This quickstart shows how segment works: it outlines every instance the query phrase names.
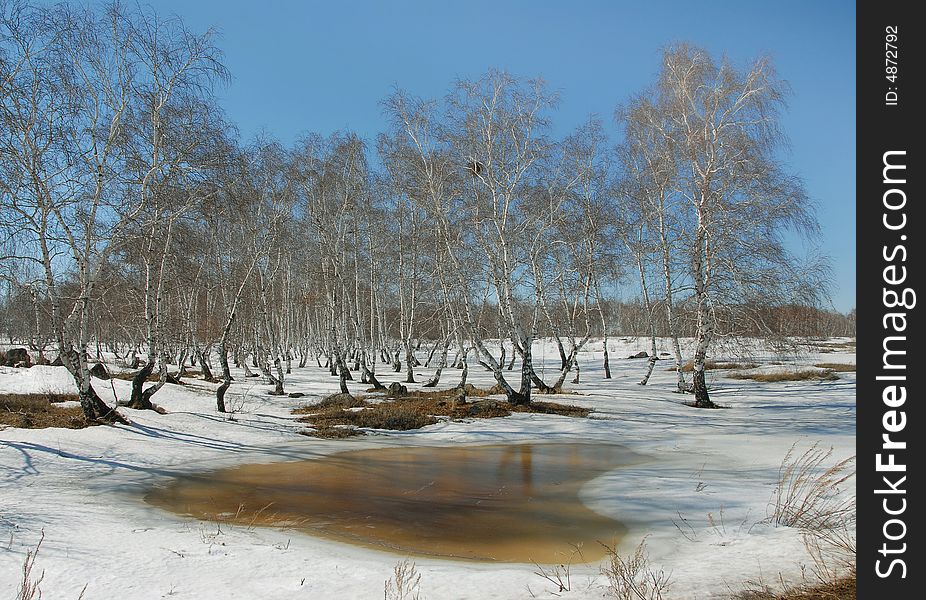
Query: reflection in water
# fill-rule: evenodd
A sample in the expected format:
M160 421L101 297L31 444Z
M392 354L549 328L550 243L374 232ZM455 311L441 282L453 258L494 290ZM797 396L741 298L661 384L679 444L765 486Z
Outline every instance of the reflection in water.
M600 558L605 552L599 541L612 543L626 531L622 524L589 510L578 499L579 488L590 479L628 463L629 451L617 446L581 444L492 445L488 446L391 448L343 452L317 460L244 466L175 480L166 487L154 489L145 496L150 504L203 519L223 518L250 525L290 525L315 535L410 554L515 562L561 562L572 554L572 544L582 544L582 555L587 562Z

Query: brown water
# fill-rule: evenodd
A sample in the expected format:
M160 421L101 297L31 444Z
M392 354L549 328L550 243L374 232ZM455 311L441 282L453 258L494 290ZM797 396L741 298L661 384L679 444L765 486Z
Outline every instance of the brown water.
M491 561L548 563L568 560L575 544L580 544L582 555L572 562L595 561L605 554L600 542L614 543L627 531L623 524L587 509L578 498L578 490L590 479L631 462L633 454L620 446L559 443L479 446L391 448L350 451L307 461L248 465L175 480L167 486L149 491L146 501L158 507L202 519L216 519L245 525L292 526L314 535L405 554Z

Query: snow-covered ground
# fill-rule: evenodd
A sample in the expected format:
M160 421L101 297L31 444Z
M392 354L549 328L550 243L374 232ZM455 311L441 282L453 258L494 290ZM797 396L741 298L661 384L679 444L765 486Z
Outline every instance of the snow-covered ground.
M307 459L350 449L414 445L427 446L554 441L619 443L650 459L603 475L584 486L581 497L590 508L631 526L620 550L631 550L646 536L651 563L671 574L670 599L723 598L748 580L799 581L808 558L798 531L763 523L782 459L792 444L833 446L835 459L855 454L855 372L841 372L838 380L768 383L724 378L722 370L709 372L713 400L729 410L697 410L682 404L691 398L673 393L674 377L669 360L660 361L648 386L637 385L647 361L625 358L649 347L645 339L618 338L610 341L613 379L603 379L600 341L581 354L582 382L568 387L575 394L548 399L594 408L589 419L517 413L508 418L439 423L420 430L339 440L320 440L300 435L290 409L337 391L337 380L312 364L287 376L286 391L307 393L306 399L272 397L258 380L238 378L226 400L235 413L223 416L214 410L213 385L193 379L186 387L167 385L154 398L169 414L121 409L132 425L83 429L0 430L0 596L11 598L17 588L26 551L44 537L33 575L44 571L43 598L77 600L85 586L84 599L207 599L382 598L385 581L403 556L316 538L293 530L222 525L185 518L154 508L141 500L146 490L180 474L239 464ZM608 590L598 564L571 565L570 590L563 592L539 576L531 564L492 564L417 558L422 599L553 598L603 598ZM71 391L73 385L63 368L37 366L30 369L0 368L0 392ZM794 357L776 355L755 345L749 360L763 364L855 363L852 348ZM550 379L559 361L554 345L537 344L535 358ZM128 396L128 381L94 381L101 396L108 401ZM491 375L477 366L470 368L470 381L485 388L492 384ZM441 388L456 385L458 371L446 370ZM379 372L382 382L404 379L404 373ZM431 370L418 369L415 375L424 382ZM352 392L367 387L353 382Z

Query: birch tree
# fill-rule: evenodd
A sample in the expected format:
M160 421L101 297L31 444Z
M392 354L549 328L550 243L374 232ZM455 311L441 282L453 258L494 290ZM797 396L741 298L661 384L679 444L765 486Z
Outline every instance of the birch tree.
M89 10L61 4L47 10L16 5L11 12L4 11L2 26L4 53L0 102L3 122L10 135L3 136L3 157L18 174L4 178L4 196L21 226L26 244L35 249L30 258L41 266L60 358L74 379L85 417L108 422L124 420L116 411L106 405L93 389L86 350L92 334L92 305L100 275L123 232L145 205L143 198L128 198L121 175L126 156L125 122L130 103L135 70L130 57L132 39L124 10L116 4L97 14ZM67 263L74 271L74 295L62 286L62 266Z
M705 50L680 44L666 50L658 83L658 104L666 110L670 138L678 156L680 212L696 321L695 348L693 359L693 389L696 407L713 407L705 381L704 364L709 347L723 332L718 330L718 311L725 306L732 309L753 304L770 305L789 298L799 302L811 302L825 294L825 278L812 282L824 265L804 262L787 250L783 237L788 230L810 237L819 229L802 182L782 165L777 156L785 140L779 128L779 111L784 107L787 90L767 58L760 58L740 69L725 59L716 63Z
M145 209L139 216L144 239L141 255L143 266L144 312L148 360L133 379L129 407L139 409L152 409L151 398L167 381L167 358L162 329L162 298L168 272L175 223L197 203L200 195L213 193L214 187L201 179L214 159L215 147L208 141L220 137L210 121L217 110L212 101L212 85L227 76L211 31L201 35L192 33L176 18L163 19L153 12L145 11L122 25L131 31L131 51L136 63L133 100L126 123L131 142L126 168L135 176L129 184L129 193L137 194ZM145 390L141 388L155 366L156 359L160 364L159 382Z

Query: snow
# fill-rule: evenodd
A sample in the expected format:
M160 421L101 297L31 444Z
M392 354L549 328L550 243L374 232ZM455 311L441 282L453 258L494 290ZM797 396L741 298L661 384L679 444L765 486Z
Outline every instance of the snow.
M0 430L0 590L16 590L26 552L45 534L34 572L44 571L43 592L46 598L77 598L86 585L85 599L118 597L124 600L166 598L212 599L378 598L401 555L326 540L282 528L254 528L194 520L156 509L142 501L145 491L178 475L240 464L309 459L349 449L401 446L570 441L619 443L648 458L642 462L609 472L584 486L581 499L594 510L627 523L631 530L619 550L630 551L645 537L651 563L671 574L670 599L725 597L749 580L800 581L803 566L810 563L798 531L764 522L780 464L791 445L834 447L833 460L855 453L855 372L841 372L838 380L770 383L724 378L724 371L708 372L713 399L727 410L697 410L682 404L691 398L675 394L671 360L659 361L648 386L638 386L647 361L625 358L650 346L646 339L620 338L609 341L613 379L603 379L601 342L590 343L580 357L582 383L568 386L572 394L550 399L595 408L592 418L580 419L534 414L514 414L509 418L439 423L420 430L339 440L320 440L295 434L306 426L295 422L290 410L337 391L338 380L312 364L287 376L286 391L307 393L305 398L273 397L259 380L239 377L225 400L237 412L222 416L214 410L214 385L193 379L188 386L167 385L153 398L168 414L122 409L132 425L83 429ZM424 599L602 598L608 595L599 564L571 565L571 590L560 592L529 564L494 564L415 558ZM64 368L39 366L28 369L0 368L0 392L73 391ZM843 349L794 357L753 345L750 361L802 369L820 362L855 363L854 354ZM129 381L93 381L104 401L128 397ZM535 362L544 365L548 379L560 362L554 344L535 347ZM470 368L470 381L484 388L492 384L492 376L476 365ZM385 385L406 375L379 369L378 376ZM455 385L459 371L447 369L441 387ZM416 378L426 382L431 370L416 369ZM366 387L354 381L352 392Z

